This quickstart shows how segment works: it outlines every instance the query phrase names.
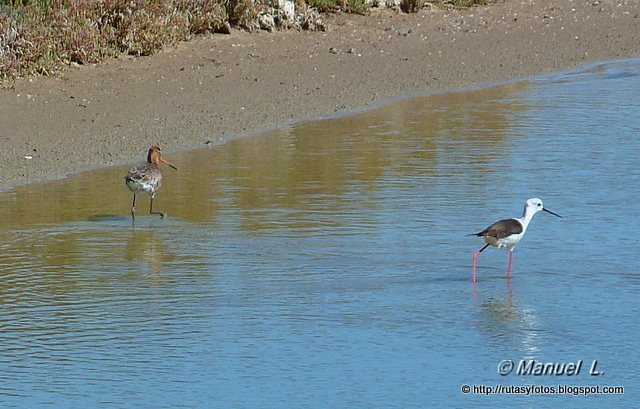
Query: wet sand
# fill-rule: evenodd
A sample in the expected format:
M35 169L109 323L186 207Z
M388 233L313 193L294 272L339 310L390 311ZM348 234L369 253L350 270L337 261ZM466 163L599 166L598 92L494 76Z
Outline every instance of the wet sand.
M388 10L374 10L368 15L328 15L328 32L304 32L248 33L234 30L231 35L216 35L177 45L149 58L125 57L94 66L72 67L57 77L20 80L10 88L0 90L0 184L2 188L59 177L90 168L143 161L149 146L159 144L167 157L173 151L202 147L265 128L281 126L293 121L366 108L401 96L423 94L480 83L517 79L575 67L594 61L640 56L640 7L637 0L507 1L487 6L455 11L428 8L412 15Z

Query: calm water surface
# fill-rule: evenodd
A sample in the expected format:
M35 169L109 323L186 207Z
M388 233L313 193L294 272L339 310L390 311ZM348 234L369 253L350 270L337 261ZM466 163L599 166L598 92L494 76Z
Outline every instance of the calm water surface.
M239 407L354 408L493 407L497 404L525 407L634 407L638 401L640 356L637 350L640 321L639 231L640 169L640 60L631 60L483 90L413 99L354 116L308 123L198 151L167 156L180 170L165 169L165 185L156 197L156 207L170 213L166 220L141 216L133 226L128 215L131 195L122 182L127 167L97 170L54 182L13 189L0 195L0 407ZM537 196L565 219L539 213L515 254L511 281L504 280L507 252L490 249L479 258L478 284L471 284L471 254L483 244L471 234L502 217L519 216L525 199ZM625 396L484 396L460 394L461 385L624 385ZM498 376L499 361L525 358L551 362L586 361L579 377ZM588 376L588 367L595 358L604 376ZM149 202L142 195L137 208L142 216Z

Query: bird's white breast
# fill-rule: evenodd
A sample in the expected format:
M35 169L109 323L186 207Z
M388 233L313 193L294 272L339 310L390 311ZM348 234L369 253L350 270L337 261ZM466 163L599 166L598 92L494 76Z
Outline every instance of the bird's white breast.
M489 244L494 247L501 248L506 248L511 249L521 240L524 235L524 232L517 234L513 234L509 236L498 239L494 237L485 237L485 241Z

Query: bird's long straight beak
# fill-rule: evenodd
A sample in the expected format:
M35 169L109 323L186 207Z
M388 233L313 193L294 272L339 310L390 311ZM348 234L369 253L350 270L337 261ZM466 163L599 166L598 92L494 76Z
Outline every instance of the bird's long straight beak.
M560 215L549 210L545 208L543 208L543 212L544 211L560 218L563 218L563 216L560 216Z
M174 169L177 170L178 170L175 166L170 163L165 159L161 157L160 160L162 162Z

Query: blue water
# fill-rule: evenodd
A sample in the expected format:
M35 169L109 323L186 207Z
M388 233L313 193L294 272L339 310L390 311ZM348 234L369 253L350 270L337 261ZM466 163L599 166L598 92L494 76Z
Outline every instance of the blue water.
M165 183L153 206L170 214L163 220L143 215L147 198L139 198L136 224L128 217L131 195L122 182L127 168L102 169L60 181L23 187L0 194L0 267L0 407L422 408L427 407L636 407L638 399L640 356L636 348L640 316L639 209L640 192L640 60L626 60L487 89L413 99L354 116L307 123L199 151L168 156L180 171L165 170ZM539 197L564 219L538 213L515 253L511 281L504 278L508 253L490 248L479 257L478 283L471 283L471 254L484 243L466 234L477 232L499 218L519 216L528 197ZM590 396L555 395L535 396L461 394L462 385L579 385L624 386L626 394ZM585 361L579 376L499 376L498 363L505 360L535 359L545 363ZM594 359L603 376L588 375Z

